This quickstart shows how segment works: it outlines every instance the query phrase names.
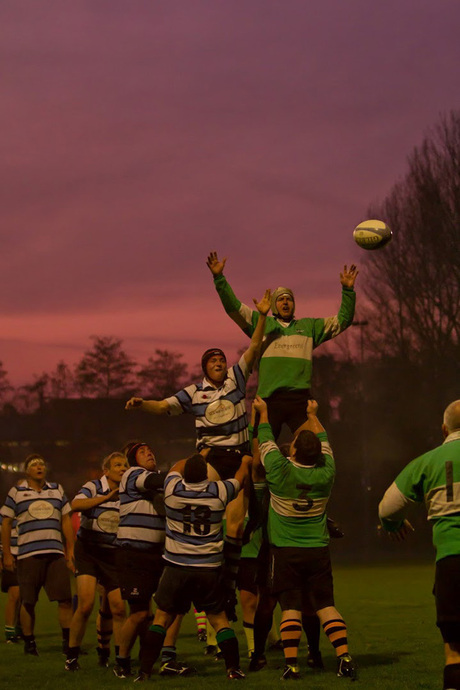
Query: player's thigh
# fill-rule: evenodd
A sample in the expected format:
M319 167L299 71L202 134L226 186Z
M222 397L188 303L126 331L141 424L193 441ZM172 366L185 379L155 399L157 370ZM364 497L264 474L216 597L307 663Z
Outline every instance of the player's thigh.
M50 601L60 601L71 600L70 572L67 566L64 556L60 556L51 559L48 564L44 586L47 595Z

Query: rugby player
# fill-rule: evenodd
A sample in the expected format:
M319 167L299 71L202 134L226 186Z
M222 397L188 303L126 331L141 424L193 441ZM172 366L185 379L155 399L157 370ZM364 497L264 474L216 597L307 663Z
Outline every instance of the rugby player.
M65 670L72 671L79 670L78 656L88 620L94 605L98 583L104 587L112 616L116 653L118 652L119 634L126 617L125 606L121 596L115 559L116 553L115 543L119 520L119 485L123 475L129 466L126 456L122 453L115 452L107 456L102 463L103 476L99 479L87 482L79 491L71 503L72 511L81 512L81 519L75 546L75 570L77 589L78 605L71 622L68 656L65 665ZM97 647L102 666L107 665L110 649L105 647Z
M233 478L244 454L250 452L247 415L245 403L246 383L262 342L266 317L270 307L271 293L267 290L260 302L254 301L259 316L257 325L253 331L250 345L235 366L228 368L224 352L218 348L210 348L202 355L203 382L189 386L168 398L158 401L133 397L126 404L126 410L141 409L157 415L190 413L195 416L197 439L197 450L204 453L209 465L208 478L215 480ZM227 610L231 618L235 619L234 611L236 579L241 552L245 516L248 504L249 488L228 508L226 515L226 533L224 550L225 568L225 578L229 594Z
M293 433L306 421L306 405L310 395L313 349L338 335L351 325L354 316L355 302L354 284L358 273L356 266L352 264L349 269L346 265L339 277L342 287L342 300L338 315L326 318L295 318L295 302L292 290L282 287L276 288L271 297L272 316L267 317L265 332L259 364L258 395L267 401L269 420L276 441L285 422ZM248 336L252 336L259 320L259 315L235 296L223 273L227 259L219 260L216 252L211 252L208 257L207 264L213 276L216 289L226 312Z
M165 523L163 497L163 486L167 472L156 472L156 461L152 449L145 442L131 442L125 449L129 467L122 477L119 488L120 508L120 518L117 535L117 565L122 598L128 601L130 612L120 632L120 647L113 673L120 679L131 675L130 650L138 633L142 647L144 635L150 619L150 603L152 595L156 590L164 567L163 554L165 535ZM165 675L184 675L192 670L188 667L176 661L175 643L180 628L181 618L178 617L170 629L164 645L160 674Z
M394 540L403 540L413 529L405 517L412 503L425 503L433 530L433 542L436 552L436 568L434 589L437 617L437 624L444 642L445 660L443 686L445 690L460 690L460 542L459 538L460 528L460 399L448 404L444 412L442 427L443 444L410 462L399 474L386 492L379 506L379 515L382 526Z
M3 568L3 553L0 539L0 563L1 585L1 591L7 595L7 601L5 607L5 639L7 644L14 644L20 642L22 638L22 631L20 627L19 617L20 605L20 596L16 568L12 570L7 570ZM13 521L11 533L11 552L15 560L17 555L17 530L16 521ZM1 513L0 515L0 527L3 520Z
M61 484L46 481L47 468L44 458L38 454L31 454L25 460L26 481L10 490L1 511L3 516L2 530L3 560L5 569L13 571L15 567L14 557L11 551L11 532L13 520L17 518L18 540L17 573L22 604L20 613L25 653L38 657L34 633L35 617L35 608L40 590L43 586L50 601L58 601L58 616L63 638L63 651L67 653L72 612L69 570L74 571L74 534L70 518L71 509Z
M165 569L155 595L157 609L142 650L140 674L135 681L147 680L158 657L167 630L177 615L187 613L192 603L199 610L205 611L209 621L216 632L217 641L226 664L227 678L234 680L244 679L244 675L239 667L239 652L237 639L224 610L225 593L222 586L221 569L223 558L223 545L222 522L226 505L233 500L249 476L251 457L244 456L234 478L216 482L208 480L206 460L198 453L173 465L165 481L164 501L166 513Z
M345 623L334 605L332 574L328 545L329 540L326 509L335 474L334 461L324 428L316 416L318 406L316 401L309 399L307 409L307 422L301 426L290 447L289 458L283 455L276 444L268 419L267 403L258 395L253 403L260 416L258 433L261 461L265 469L270 495L268 530L271 547L271 591L278 598L282 611L280 630L286 664L281 679L296 679L300 677L297 657L302 628L302 606L304 601L311 602L326 634L334 647L337 658L337 675L355 679L355 667L348 650L347 631Z

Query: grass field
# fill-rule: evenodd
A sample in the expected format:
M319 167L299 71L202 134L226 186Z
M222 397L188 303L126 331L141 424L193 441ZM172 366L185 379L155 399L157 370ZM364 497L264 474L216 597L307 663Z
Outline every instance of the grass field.
M358 686L375 690L400 690L420 688L431 690L442 686L443 650L441 638L435 626L434 602L431 593L434 571L432 563L406 566L335 567L336 604L348 624L350 649L359 666ZM64 690L131 687L131 681L115 679L110 669L99 669L96 664L94 615L82 647L89 653L81 658L82 671L73 674L65 672L56 618L56 608L42 596L38 605L36 634L40 658L24 657L22 646L0 643L0 687L4 690L59 688ZM153 675L149 684L161 688L178 688L229 687L222 662L214 662L203 656L203 645L197 641L194 617L191 613L184 619L183 632L178 642L180 658L195 666L199 675L178 680ZM350 680L336 677L334 655L327 639L323 636L321 646L326 667L326 672L311 672L305 665L306 649L304 639L301 643L300 661L304 685L311 690L332 690L350 685ZM245 686L263 688L279 684L280 670L283 666L282 652L268 654L269 668L246 676ZM245 641L240 620L235 626L239 635L243 670L247 669ZM3 594L0 599L2 620L5 598Z

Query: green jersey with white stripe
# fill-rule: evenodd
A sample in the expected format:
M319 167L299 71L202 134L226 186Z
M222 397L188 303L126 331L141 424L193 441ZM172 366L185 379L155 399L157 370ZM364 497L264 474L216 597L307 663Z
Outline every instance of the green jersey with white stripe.
M392 520L383 516L382 523L389 532L399 528L406 509L411 502L425 503L430 521L433 527L433 543L436 548L436 561L451 555L460 555L460 431L451 433L442 445L413 460L402 470L388 490L382 502L387 506L386 515L391 515Z
M309 389L311 385L312 363L312 353L314 348L326 341L337 336L351 324L353 320L356 296L353 288L342 287L342 303L337 315L326 318L308 318L294 319L286 323L280 317L267 316L259 368L259 383L257 393L264 398L268 397L275 391L281 388L290 390ZM259 313L239 301L222 273L214 278L215 286L226 312L250 338L253 334L259 318Z
M265 423L259 425L258 433L261 457L266 473L266 479L270 492L270 501L268 527L270 544L280 547L323 547L329 543L326 510L335 475L335 463L325 431L317 435L321 442L322 455L322 464L313 466L305 466L285 457L280 451L274 440L270 425Z

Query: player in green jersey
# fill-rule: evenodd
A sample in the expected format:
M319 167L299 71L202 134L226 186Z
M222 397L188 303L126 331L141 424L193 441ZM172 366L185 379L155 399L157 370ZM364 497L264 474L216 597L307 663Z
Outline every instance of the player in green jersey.
M383 529L396 539L404 539L413 528L405 518L408 509L414 502L426 504L429 519L433 528L433 543L436 550L436 569L434 590L437 614L437 624L443 638L445 650L444 689L460 690L460 498L460 400L456 400L447 407L444 413L442 428L444 439L443 444L410 462L400 473L386 492L379 506L379 515Z
M286 665L282 679L300 678L297 662L298 648L302 630L301 615L303 601L311 602L325 632L335 649L337 657L337 675L355 679L355 667L348 651L347 628L334 603L332 575L328 545L329 539L326 510L335 475L335 463L324 428L316 416L318 405L313 399L308 401L307 420L301 427L291 443L289 457L285 457L276 445L268 419L267 403L257 395L253 405L260 415L258 434L261 458L270 492L268 532L271 548L272 593L277 596L282 612L280 630L283 643Z
M342 302L337 315L326 318L294 318L295 302L293 292L288 288L278 288L272 293L271 308L273 315L266 318L265 332L259 364L259 380L257 393L267 401L269 418L275 439L277 439L283 423L287 424L293 433L306 421L305 409L310 393L313 349L330 339L335 337L352 324L354 314L355 302L354 284L358 273L357 267L351 264L350 269L345 265L339 279L342 286ZM253 334L259 319L258 312L240 302L223 275L226 259L219 260L217 252L211 252L207 260L207 264L214 278L215 286L226 312L250 338Z

